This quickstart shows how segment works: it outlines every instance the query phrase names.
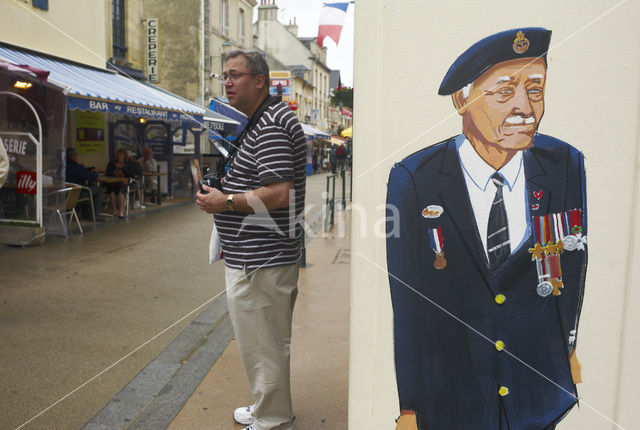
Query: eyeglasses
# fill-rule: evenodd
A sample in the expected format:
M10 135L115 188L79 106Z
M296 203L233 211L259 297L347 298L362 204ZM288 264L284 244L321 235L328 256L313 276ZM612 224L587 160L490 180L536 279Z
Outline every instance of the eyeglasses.
M229 74L225 73L223 73L221 78L219 80L221 84L225 84L226 81L229 80L232 82L235 82L243 76L247 75L252 76L254 76L250 74L252 73L231 71Z

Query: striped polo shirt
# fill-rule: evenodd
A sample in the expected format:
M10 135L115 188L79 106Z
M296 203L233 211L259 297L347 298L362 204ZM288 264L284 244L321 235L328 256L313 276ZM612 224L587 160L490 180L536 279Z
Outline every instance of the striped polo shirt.
M220 237L226 265L233 268L252 268L269 267L296 263L300 256L300 246L301 230L303 225L306 172L306 142L302 128L295 114L282 101L269 106L261 116L254 127L246 134L223 182L223 192L227 194L244 193L272 183L281 182L293 182L294 186L289 195L289 205L283 208L266 212L261 201L248 202L256 213L252 214L230 211L215 214L214 218Z

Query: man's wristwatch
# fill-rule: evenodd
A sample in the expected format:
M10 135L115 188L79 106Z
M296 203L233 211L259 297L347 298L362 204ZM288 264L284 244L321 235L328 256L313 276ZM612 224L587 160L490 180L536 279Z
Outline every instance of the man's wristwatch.
M234 195L235 194L229 194L226 200L226 205L229 210L233 211L234 209L233 203Z

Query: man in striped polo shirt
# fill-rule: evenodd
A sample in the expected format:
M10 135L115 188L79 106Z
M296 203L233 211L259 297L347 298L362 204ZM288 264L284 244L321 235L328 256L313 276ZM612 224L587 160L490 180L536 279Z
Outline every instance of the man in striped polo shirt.
M250 119L238 142L238 151L223 181L222 191L204 186L205 194L198 191L197 202L201 209L213 214L220 237L226 265L226 284L228 307L249 385L254 399L253 405L235 409L234 420L248 426L244 430L290 430L294 428L290 384L290 347L292 315L297 293L298 265L305 193L306 165L306 145L302 128L293 112L283 103L269 95L269 69L262 55L256 51L235 51L228 53L223 76L226 93L231 105L246 114Z

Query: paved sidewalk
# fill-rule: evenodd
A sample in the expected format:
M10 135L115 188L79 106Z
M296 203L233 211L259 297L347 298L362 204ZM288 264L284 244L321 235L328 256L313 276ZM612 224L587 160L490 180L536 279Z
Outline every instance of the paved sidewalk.
M84 430L147 429L206 429L223 430L244 428L233 422L232 409L252 402L226 308L226 295L222 293L177 337L96 415L85 425ZM315 238L307 237L307 267L300 270L299 293L294 314L292 349L292 387L297 429L347 429L350 247L350 211L337 211L333 233L319 234ZM314 217L317 223L322 223L322 217Z
M347 429L348 375L348 362L350 243L349 237L337 238L332 234L325 237L317 237L310 242L307 248L307 262L311 265L300 271L299 294L294 313L292 348L292 391L297 430L327 429L336 430ZM209 429L232 430L245 428L233 422L232 413L234 408L252 403L237 346L234 338L170 425L169 430ZM349 221L343 212L337 212L334 231L349 230L341 225Z

